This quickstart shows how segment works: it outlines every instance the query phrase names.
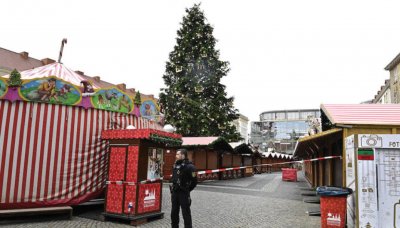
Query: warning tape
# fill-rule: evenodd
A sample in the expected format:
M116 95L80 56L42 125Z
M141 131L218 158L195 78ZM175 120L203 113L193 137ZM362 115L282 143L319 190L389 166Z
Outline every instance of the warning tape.
M208 174L222 172L232 170L237 170L247 168L246 166L244 167L238 167L228 168L216 169L212 170L198 171L197 174L199 175L204 174Z
M284 164L301 163L308 162L319 161L323 160L334 159L338 158L342 159L342 156L326 156L328 157L323 157L311 159L298 161L285 162L279 163L266 164L254 165L254 167L259 166L270 166Z
M138 183L133 182L117 181L106 181L106 184L112 184L123 185L121 184L126 185L131 185L144 184L156 182L161 181L164 179L162 178L159 178L155 179L150 179L138 182Z
M300 163L318 161L323 160L334 159L338 158L342 159L342 156L326 156L328 157L323 157L305 160L298 161L284 162L280 163L264 164L249 166L238 167L228 168L215 169L211 170L198 171L197 174L198 175L215 173L233 170L238 170L248 168L263 166L269 166L287 164ZM133 182L115 181L106 181L106 184L122 184L131 185L135 185L137 184ZM155 179L150 179L138 182L138 183L142 184L151 183L164 180L162 179L164 178L159 178ZM170 178L173 175L169 175Z

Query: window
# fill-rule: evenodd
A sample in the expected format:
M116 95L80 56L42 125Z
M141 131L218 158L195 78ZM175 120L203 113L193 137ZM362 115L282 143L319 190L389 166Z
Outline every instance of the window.
M285 113L283 112L277 112L276 115L276 120L284 120L286 117Z
M299 112L288 112L287 115L288 120L294 120L299 119Z

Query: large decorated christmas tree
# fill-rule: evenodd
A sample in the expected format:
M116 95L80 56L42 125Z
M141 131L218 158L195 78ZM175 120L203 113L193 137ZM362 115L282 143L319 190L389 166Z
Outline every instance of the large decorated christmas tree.
M166 64L166 70L163 77L166 87L161 89L160 98L160 103L165 114L166 122L176 127L177 132L185 136L221 136L231 141L236 141L240 139L240 135L232 124L232 121L238 118L238 110L233 107L233 97L227 97L225 90L226 86L220 83L222 77L226 76L229 71L228 62L219 60L219 51L215 49L216 41L212 34L213 30L212 26L206 22L204 14L200 9L199 5L195 5L191 8L186 10L187 15L183 19L182 26L178 32L177 43L169 56L169 60Z

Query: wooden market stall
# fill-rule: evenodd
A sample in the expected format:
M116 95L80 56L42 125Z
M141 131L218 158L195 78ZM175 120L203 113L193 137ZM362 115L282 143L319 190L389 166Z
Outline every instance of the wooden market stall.
M239 158L240 157L240 165L238 165L239 161L235 161L238 162L233 164L235 167L239 166L243 167L247 167L245 168L240 170L239 174L238 172L238 177L242 176L243 177L247 177L252 176L254 175L253 170L252 163L253 165L253 151L248 144L244 143L230 143L236 153L237 154L233 155Z
M150 218L162 218L163 214L161 210L162 195L163 157L166 146L179 146L182 142L180 135L152 129L143 129L139 130L106 130L102 132L102 139L107 140L110 147L108 175L104 217L109 217L122 219L130 221L132 225L136 225Z
M220 137L182 137L183 142L181 147L188 149L188 156L189 160L193 162L196 167L197 171L212 170L222 168L225 164L225 166L233 164L234 157L233 156L234 152L232 148L224 138ZM170 154L165 157L169 157L171 159L164 159L165 164L164 166L164 170L169 169L172 167L175 161L176 148L171 150ZM215 179L215 180L220 178L220 173L216 173L202 174L198 176L198 180L201 181L208 179ZM165 176L166 179L170 178L169 176Z
M312 162L304 162L303 171L307 180L313 187L325 185L346 187L345 169L346 165L345 146L344 138L354 134L365 134L365 137L374 137L375 134L395 134L400 132L400 106L395 104L365 104L343 105L327 105L321 104L321 119L323 132L314 135L299 139L295 149L294 155L296 159L301 160L305 159L322 158L329 156L341 156L341 159L323 159Z

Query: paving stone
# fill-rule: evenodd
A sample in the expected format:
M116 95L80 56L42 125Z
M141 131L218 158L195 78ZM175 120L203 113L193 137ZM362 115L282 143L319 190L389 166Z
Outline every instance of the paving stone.
M300 187L306 187L304 179L300 177L298 182L282 182L280 173L255 175L249 179L243 178L225 181L218 181L201 184L192 192L192 215L194 227L266 227L320 227L320 217L309 217L305 212L308 205L302 201L301 193ZM72 220L51 220L32 222L27 221L19 224L9 224L4 227L18 227L22 228L45 227L69 227L73 228L82 227L108 227L112 228L127 227L131 227L123 223L115 222L106 222L74 216ZM163 188L162 210L165 214L163 219L156 220L138 227L144 228L153 227L170 227L170 215L171 203L170 194L166 185ZM180 226L183 227L183 221L181 216ZM93 210L93 213L98 213L102 210ZM91 215L87 217L93 218L99 215Z

